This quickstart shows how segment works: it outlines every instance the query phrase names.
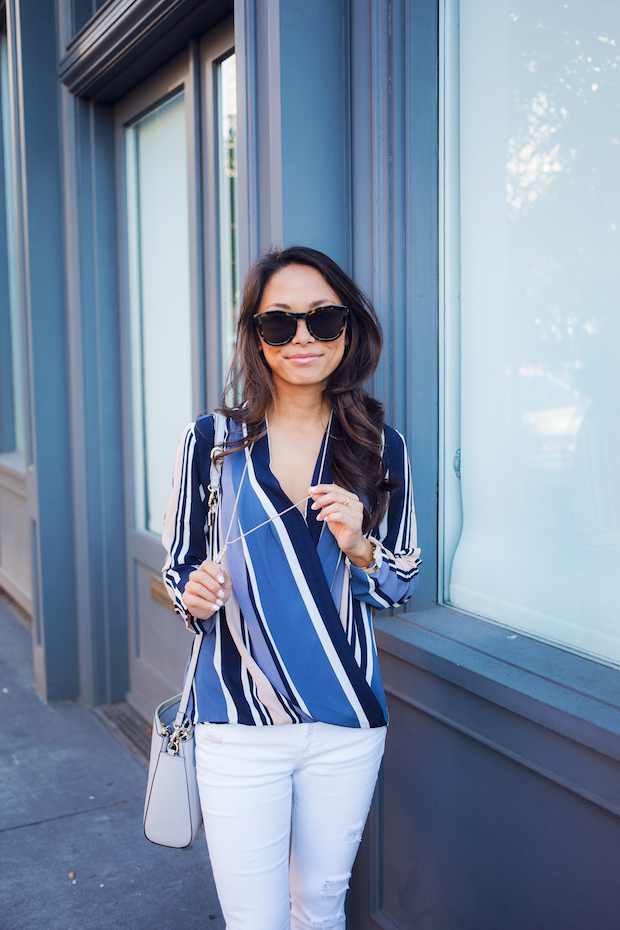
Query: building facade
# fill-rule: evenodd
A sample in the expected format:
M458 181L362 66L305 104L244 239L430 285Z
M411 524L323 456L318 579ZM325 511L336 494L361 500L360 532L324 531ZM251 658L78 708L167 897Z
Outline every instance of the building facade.
M8 0L0 5L0 586L31 617L37 689L46 700L78 699L93 705L127 701L144 716L179 687L190 643L160 582L161 530L176 442L187 421L218 404L232 351L240 283L252 260L272 245L306 244L326 252L347 269L375 303L385 334L385 355L372 388L410 444L423 566L419 588L405 611L376 616L376 634L392 719L385 762L353 880L349 904L351 930L381 927L396 930L616 930L620 903L620 597L618 592L620 393L616 361L620 345L618 226L620 222L620 8L605 1L499 0Z

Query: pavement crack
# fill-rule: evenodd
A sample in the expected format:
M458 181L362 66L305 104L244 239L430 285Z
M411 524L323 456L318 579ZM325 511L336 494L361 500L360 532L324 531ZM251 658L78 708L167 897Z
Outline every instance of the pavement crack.
M0 828L0 833L21 829L27 827L45 824L73 817L114 808L125 804L143 800L143 796L130 798L97 807L93 807L39 820L2 828Z

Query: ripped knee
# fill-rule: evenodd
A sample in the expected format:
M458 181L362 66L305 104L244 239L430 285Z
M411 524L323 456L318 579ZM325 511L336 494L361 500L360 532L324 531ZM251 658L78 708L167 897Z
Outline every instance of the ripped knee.
M314 929L319 930L328 930L335 927L344 926L343 922L345 919L345 914L342 910L336 917L316 918L311 920L310 926Z
M346 829L344 837L345 842L349 844L359 843L361 841L364 825L364 821L360 821L360 822L351 826Z
M324 897L337 897L344 893L349 887L349 880L351 876L350 872L344 875L332 878L327 878L323 883L320 890L320 894Z

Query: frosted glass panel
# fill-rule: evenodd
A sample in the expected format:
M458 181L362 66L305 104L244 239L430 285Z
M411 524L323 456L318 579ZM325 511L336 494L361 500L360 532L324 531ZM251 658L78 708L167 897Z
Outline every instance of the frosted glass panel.
M8 294L8 316L10 333L11 401L11 417L13 425L13 449L2 450L24 452L24 410L22 380L21 347L17 280L17 253L12 140L7 37L4 32L0 36L0 94L2 147L4 175L0 180L4 185L5 220L6 226L6 266L8 278L6 290Z
M576 648L620 661L620 95L620 4L598 1L557 3L546 0L471 2L460 5L461 460L462 532L453 562L449 597L453 605Z
M187 155L184 96L179 94L127 129L126 134L132 370L132 390L137 527L158 533L162 533L164 515L170 491L170 468L182 429L193 417L190 340L191 334Z
M238 313L239 284L238 279L237 170L237 148L236 133L237 115L236 92L236 58L233 53L218 65L218 97L219 131L218 146L220 249L220 278L222 357L222 368L225 379L235 350Z

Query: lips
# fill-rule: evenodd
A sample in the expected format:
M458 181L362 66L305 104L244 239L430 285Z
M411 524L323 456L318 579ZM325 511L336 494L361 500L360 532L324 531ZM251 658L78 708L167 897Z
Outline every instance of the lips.
M297 355L287 356L287 360L299 363L308 363L312 361L321 357L319 354L295 354Z

